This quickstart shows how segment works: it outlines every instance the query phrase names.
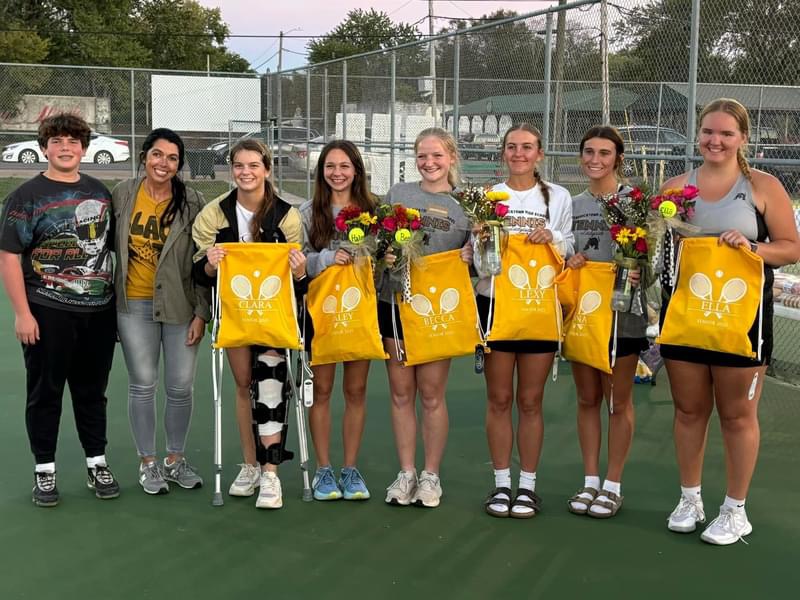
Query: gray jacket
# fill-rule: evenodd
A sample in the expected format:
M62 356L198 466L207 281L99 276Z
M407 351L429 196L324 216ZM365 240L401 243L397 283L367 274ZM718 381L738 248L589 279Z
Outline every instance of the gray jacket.
M205 205L201 193L186 187L186 209L175 217L162 250L156 270L153 294L153 321L171 324L185 324L197 315L205 321L210 321L209 298L210 294L208 289L195 283L191 276L195 247L192 237L192 225L196 216ZM115 244L117 259L114 281L116 296L117 312L128 313L127 298L128 250L130 221L137 194L144 177L123 181L115 187L112 193L113 208L116 221Z

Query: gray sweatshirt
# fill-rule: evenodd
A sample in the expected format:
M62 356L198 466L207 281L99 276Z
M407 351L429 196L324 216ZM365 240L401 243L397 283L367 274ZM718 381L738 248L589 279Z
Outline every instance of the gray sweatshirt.
M572 224L574 235L575 252L584 254L588 260L595 261L611 262L614 254L614 246L599 203L590 192L587 190L573 197L572 216ZM645 337L647 323L646 318L646 308L643 292L640 296L643 307L643 315L639 316L631 313L618 313L617 338L638 338ZM620 191L623 195L632 189L624 186Z
M343 235L338 232L334 233L327 247L318 251L311 245L310 237L313 209L311 200L308 200L300 206L299 210L301 214L304 244L302 250L306 257L307 261L306 268L308 276L312 278L317 276L328 267L334 264L334 259L336 252L339 248L344 240ZM331 206L332 218L336 218L342 207L336 206Z
M422 226L425 236L423 247L423 254L428 255L460 248L466 243L470 236L471 228L469 221L462 209L449 193L431 193L423 191L417 182L397 183L389 190L384 198L383 203L399 203L408 208L418 209L421 214ZM384 284L387 276L385 275L379 286L379 300L387 302L391 301L391 288Z

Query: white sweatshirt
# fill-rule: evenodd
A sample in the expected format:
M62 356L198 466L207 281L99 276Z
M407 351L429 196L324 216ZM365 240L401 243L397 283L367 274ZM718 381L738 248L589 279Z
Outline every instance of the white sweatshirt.
M538 181L535 187L522 191L513 190L505 183L496 184L491 190L506 192L511 197L503 203L509 206L509 210L505 218L504 227L509 234L526 233L542 228L550 230L553 236L553 245L565 259L574 253L574 238L572 230L572 200L569 191L556 184L545 182L549 190L549 203L546 207ZM483 278L478 280L475 287L476 291L485 296L490 296L490 278ZM546 216L549 207L549 220Z

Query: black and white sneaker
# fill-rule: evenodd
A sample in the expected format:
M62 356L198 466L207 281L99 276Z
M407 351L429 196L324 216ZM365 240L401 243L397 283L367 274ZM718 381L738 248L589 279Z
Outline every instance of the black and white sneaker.
M88 475L87 486L95 491L96 497L100 499L110 499L117 498L120 494L120 488L113 474L106 465L99 465L94 468L87 469Z
M59 493L56 484L56 476L55 472L35 472L35 484L32 491L32 500L37 506L44 507L55 507L59 502Z

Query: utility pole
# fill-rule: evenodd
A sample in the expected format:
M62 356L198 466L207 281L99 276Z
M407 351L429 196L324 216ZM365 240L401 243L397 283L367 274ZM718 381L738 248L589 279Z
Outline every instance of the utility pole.
M284 32L280 30L279 35L279 42L278 59L278 63L277 70L279 74L282 70L282 60L283 46Z
M429 23L430 47L429 51L430 57L430 75L432 86L432 93L431 97L432 113L435 125L439 126L438 119L437 94L436 87L436 75L435 52L435 42L433 41L434 29L434 23L433 0L428 0L429 16Z

